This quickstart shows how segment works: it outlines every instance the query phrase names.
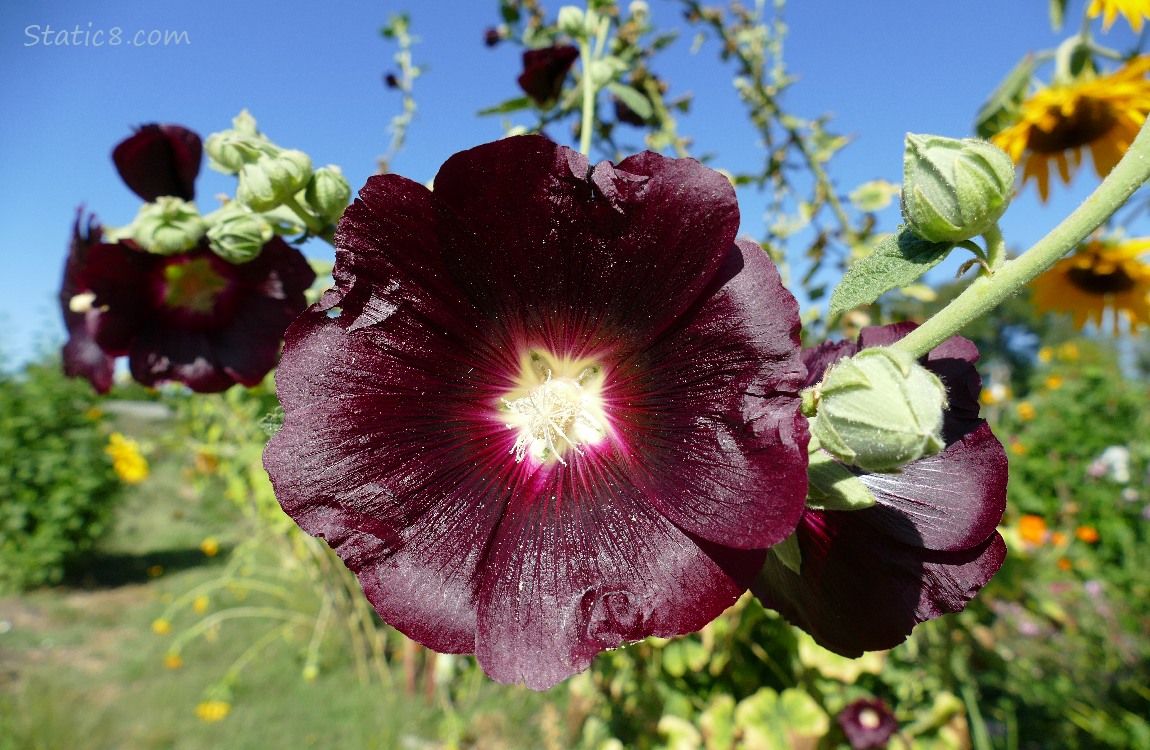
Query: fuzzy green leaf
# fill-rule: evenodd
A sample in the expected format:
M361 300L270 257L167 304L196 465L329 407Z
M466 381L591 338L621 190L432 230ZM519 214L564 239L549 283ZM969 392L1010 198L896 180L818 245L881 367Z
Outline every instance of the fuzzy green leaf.
M905 227L898 232L878 242L873 252L850 267L832 294L830 302L830 314L841 313L872 302L889 290L911 284L943 260L953 247L951 243L935 243L924 240Z

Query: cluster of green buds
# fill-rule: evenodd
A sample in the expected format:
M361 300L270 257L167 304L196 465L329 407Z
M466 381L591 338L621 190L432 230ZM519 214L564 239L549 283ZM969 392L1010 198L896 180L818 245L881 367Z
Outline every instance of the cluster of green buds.
M1015 170L1013 161L1003 150L988 142L976 139L953 139L936 136L907 134L904 161L904 182L902 190L902 211L905 222L921 237L932 242L957 244L986 233L993 229L1008 207L1014 190Z
M162 255L172 255L188 251L197 246L207 231L208 225L194 204L175 197L161 196L153 203L144 203L131 225L120 230L109 233L109 240L130 239L146 251Z
M812 418L812 435L823 449L848 465L875 472L893 471L910 462L939 452L945 445L942 435L943 411L947 404L946 391L939 378L917 362L913 355L902 350L884 347L863 349L853 357L842 360L830 368L820 384L803 393L803 413Z
M237 175L239 180L235 201L255 212L271 212L283 205L294 212L311 232L318 234L338 220L352 195L350 186L337 167L331 166L315 169L309 156L300 150L280 148L258 130L255 119L245 109L233 121L233 128L211 134L204 143L212 168L223 173Z

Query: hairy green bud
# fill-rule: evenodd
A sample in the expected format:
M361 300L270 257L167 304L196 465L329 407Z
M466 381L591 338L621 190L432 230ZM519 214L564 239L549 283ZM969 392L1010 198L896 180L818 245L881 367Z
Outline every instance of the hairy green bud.
M177 197L161 196L153 203L144 204L130 227L123 232L146 251L162 255L172 255L190 250L198 244L206 232L207 224L194 205Z
M892 471L907 463L939 452L945 445L942 435L943 411L947 404L945 389L939 378L919 364L912 354L898 349L876 347L862 350L852 358L842 360L830 368L818 388L818 414L812 421L812 433L820 442L822 448L846 463L871 471Z
M307 205L327 223L335 223L341 217L351 198L351 186L336 165L331 165L315 170L305 190L304 199Z
M958 243L978 236L990 230L1007 209L1013 193L1015 174L1014 163L1004 151L988 142L976 139L953 139L936 136L907 134L902 193L902 213L907 224L921 237L932 242Z
M582 39L586 37L585 26L585 19L583 10L576 6L564 6L559 9L557 20L557 25L560 31L576 40Z
M209 225L207 236L211 250L226 261L235 264L248 262L257 258L263 247L273 237L273 230L270 224L259 215L244 206L232 202L207 217Z
M311 177L312 165L310 158L299 150L284 150L273 156L262 156L253 163L244 164L239 171L239 183L235 199L255 211L269 211L304 189Z

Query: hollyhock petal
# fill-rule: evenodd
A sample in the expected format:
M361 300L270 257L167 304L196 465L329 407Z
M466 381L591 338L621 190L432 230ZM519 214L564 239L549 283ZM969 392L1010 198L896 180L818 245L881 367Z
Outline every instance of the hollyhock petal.
M441 238L444 261L459 284L480 309L511 324L542 330L556 348L567 348L570 342L623 331L639 341L652 338L690 306L724 261L738 229L738 208L732 186L724 177L690 159L675 160L649 153L632 157L613 167L606 162L591 169L583 156L539 136L519 136L474 148L449 158L434 180L439 219L446 232Z
M881 534L870 525L841 516L866 513L862 511L818 512L808 511L797 532L801 559L800 576L784 565L775 554L770 556L751 590L764 606L777 610L793 624L810 633L822 647L853 659L868 651L891 648L905 640L916 624L961 610L997 571L1005 557L1005 546L997 532L980 544L967 550L940 552L904 544Z
M570 45L558 45L553 47L524 51L523 56L523 73L518 77L518 82L523 91L538 105L544 106L556 99L560 94L564 80L579 54L578 48Z
M906 543L936 550L962 550L978 544L993 533L1005 510L1007 475L1007 458L1002 445L993 435L986 422L936 455L917 460L892 473L859 473L860 479L875 496L878 504L866 516L866 521L881 528L883 532Z
M797 351L797 308L766 255L752 245L732 246L738 211L727 181L696 164L651 156L591 168L584 157L538 137L509 139L454 156L440 171L433 191L397 176L372 177L337 229L336 287L290 326L276 382L286 421L265 450L265 465L282 506L307 532L325 537L361 580L368 598L387 622L437 651L473 653L495 678L542 688L585 668L596 653L651 634L674 635L698 628L733 603L761 567L768 545L790 533L804 503L806 431L796 396L805 375Z
M198 174L202 159L202 145L200 137L196 133L178 125L147 124L138 128L134 134L117 145L112 154L113 161L121 177L131 190L144 200L150 202L161 196L175 196L189 201L194 199L194 181Z
M488 565L506 573L487 577L481 590L477 658L487 674L504 683L523 682L532 689L543 690L586 668L597 653L651 635L669 637L697 630L734 603L744 589L684 533L652 509L643 497L629 490L624 479L590 463L579 465L582 470L548 477L543 486L513 503L491 546ZM745 552L745 570L753 571L765 557L762 550Z
M192 331L155 326L142 328L136 336L129 354L129 369L134 379L143 385L153 387L165 382L182 382L196 392L205 393L220 392L235 384L235 379L226 373L211 342L211 337L203 331Z
M743 241L732 247L705 302L686 316L684 327L668 331L640 357L621 368L638 372L636 388L658 397L657 401L628 397L631 407L618 410L623 441L636 447L629 469L653 506L686 531L712 541L739 548L761 548L781 542L794 528L805 500L806 483L792 481L806 466L807 421L793 407L806 374L796 353L798 342L798 310L794 299L784 292L778 270L756 244ZM788 500L763 508L757 496L762 485ZM659 414L658 422L650 423L643 415ZM691 429L697 424L708 424L708 430ZM755 523L747 524L748 514L756 517Z
M973 365L979 354L971 342L954 336L919 361L941 378L947 388L949 404L944 419L945 449L936 455L918 459L889 474L850 469L874 495L877 504L861 511L805 511L796 531L800 557L798 574L772 554L751 589L764 605L776 609L827 648L848 656L897 645L917 623L960 610L1000 567L1006 548L995 530L1005 509L1007 473L1006 453L984 420L978 419L977 395L981 381ZM803 352L809 386L818 383L829 366L865 347L891 345L915 328L914 323L863 329L857 345L850 342L828 343Z
M474 652L477 567L507 500L500 469L488 477L473 470L476 462L493 463L482 441L455 446L454 432L473 420L471 404L456 391L455 376L466 371L437 352L422 360L394 350L404 339L390 339L375 329L348 330L321 312L307 312L288 331L288 352L276 376L278 393L287 415L284 426L270 441L264 460L281 504L307 532L325 537L358 575L370 600L386 620L425 645L445 652ZM435 346L434 335L425 329L416 350ZM494 464L509 466L503 450L494 455ZM415 336L420 327L416 321L406 329ZM479 434L501 426L478 426Z
M99 394L103 394L109 391L113 383L114 359L103 351L93 338L92 327L100 311L92 309L73 309L73 298L91 291L81 279L90 248L100 243L102 231L94 216L89 215L85 222L82 208L77 211L59 294L59 301L66 329L69 337L61 352L64 373L70 377L85 377Z

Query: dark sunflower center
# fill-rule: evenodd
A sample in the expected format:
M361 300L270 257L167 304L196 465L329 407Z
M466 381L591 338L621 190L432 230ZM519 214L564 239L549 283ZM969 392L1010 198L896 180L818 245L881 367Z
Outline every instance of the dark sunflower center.
M229 282L213 268L209 258L198 258L192 260L167 266L164 270L164 290L163 303L171 309L200 314L211 314L215 308L218 297L227 287Z
M1102 273L1092 268L1072 268L1067 273L1068 278L1076 287L1090 294L1101 295L1118 293L1128 291L1136 286L1136 281L1120 266L1107 273Z
M1047 153L1056 153L1086 145L1102 137L1115 125L1116 120L1112 107L1106 102L1084 96L1076 104L1072 112L1068 116L1057 112L1054 127L1047 132L1036 127L1031 129L1027 142L1028 147L1032 152Z

